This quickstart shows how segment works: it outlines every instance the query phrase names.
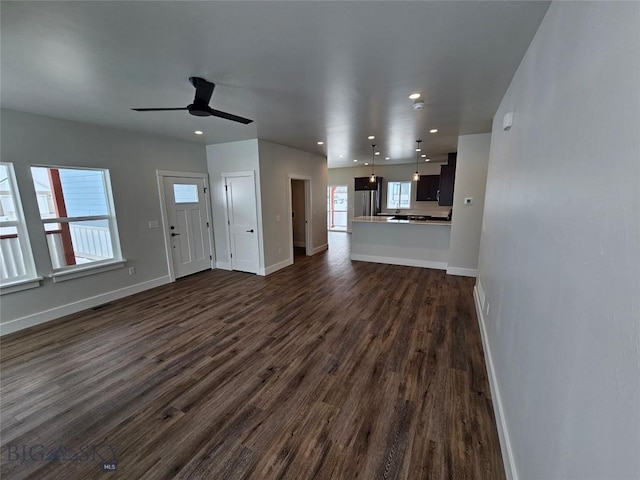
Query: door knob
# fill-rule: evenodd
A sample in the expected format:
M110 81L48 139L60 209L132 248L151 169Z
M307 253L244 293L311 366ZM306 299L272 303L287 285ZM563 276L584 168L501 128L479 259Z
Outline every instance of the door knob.
M245 232L249 233L253 233L254 231L254 229L250 229L252 230L248 230Z
M171 236L174 237L180 235L179 233L171 233Z

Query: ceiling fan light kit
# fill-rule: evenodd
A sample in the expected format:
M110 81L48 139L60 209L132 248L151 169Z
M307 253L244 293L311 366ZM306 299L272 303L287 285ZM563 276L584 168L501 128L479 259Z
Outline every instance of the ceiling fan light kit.
M164 111L187 110L189 114L200 117L205 117L212 116L244 124L249 124L253 122L252 120L229 113L213 109L209 105L210 100L216 84L199 77L189 77L190 82L196 90L193 102L186 107L172 108L131 108L135 111Z

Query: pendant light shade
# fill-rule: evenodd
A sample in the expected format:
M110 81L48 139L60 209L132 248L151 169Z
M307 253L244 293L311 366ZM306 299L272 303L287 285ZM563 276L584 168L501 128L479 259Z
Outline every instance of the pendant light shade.
M375 144L372 144L372 172L370 177L369 180L370 183L374 183L376 182L375 169L374 171L375 163Z
M420 178L420 176L418 168L419 162L418 164L418 159L421 148L420 149L421 140L416 140L417 145L416 150L416 170L414 174L413 175L413 181L418 182Z

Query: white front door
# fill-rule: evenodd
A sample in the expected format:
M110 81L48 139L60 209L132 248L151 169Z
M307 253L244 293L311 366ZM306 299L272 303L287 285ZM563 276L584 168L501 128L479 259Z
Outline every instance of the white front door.
M259 265L259 252L255 184L254 175L250 175L224 176L225 184L227 207L231 263L231 269L257 274Z
M208 216L207 211L205 178L177 177L166 176L164 180L165 201L167 212L169 243L173 263L174 277L178 278L208 269L212 266Z

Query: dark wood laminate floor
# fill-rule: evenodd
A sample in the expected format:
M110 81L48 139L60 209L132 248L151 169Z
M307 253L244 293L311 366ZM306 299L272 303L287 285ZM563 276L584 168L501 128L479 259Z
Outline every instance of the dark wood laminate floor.
M6 337L1 341L2 405L1 411L2 479L162 479L179 478L202 479L504 479L504 474L472 296L473 279L448 276L443 271L348 261L348 234L331 233L330 251L311 257L296 257L295 265L267 277L216 270L201 274L36 328ZM97 461L112 459L108 445L117 458L117 471L103 474ZM49 461L38 461L41 452L52 455Z

